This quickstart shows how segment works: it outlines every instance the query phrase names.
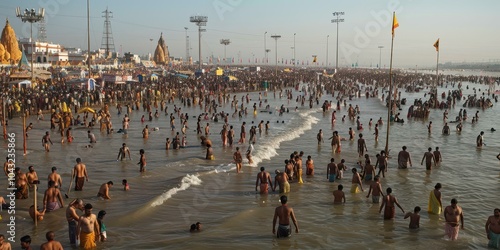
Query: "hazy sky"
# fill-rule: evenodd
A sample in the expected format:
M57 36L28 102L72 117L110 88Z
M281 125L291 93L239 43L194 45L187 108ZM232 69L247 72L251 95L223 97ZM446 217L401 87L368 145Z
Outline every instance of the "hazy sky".
M225 47L219 43L221 38L231 39L231 44L227 46L227 57L241 57L245 63L254 58L264 59L264 34L267 30L266 40L270 64L275 62L275 41L269 36L276 34L283 36L278 40L278 58L290 61L293 57L294 33L296 33L296 57L299 62L312 60L312 55L317 55L319 64L326 63L327 35L329 48L328 59L330 65L335 65L335 55L337 26L331 22L332 12L343 11L345 21L339 25L339 63L342 67L357 62L361 66L376 66L379 61L379 46L385 46L382 50L382 65L389 66L392 12L395 11L399 24L394 41L394 67L433 67L436 62L436 51L432 45L440 37L440 62L474 62L500 59L500 42L499 21L500 0L469 1L461 0L396 0L392 1L370 0L349 1L327 0L186 0L179 1L159 0L90 0L91 44L92 49L100 48L104 25L103 11L108 7L114 17L111 22L116 51L131 52L142 55L149 53L163 31L171 56L185 57L186 51L184 26L188 28L193 59L198 60L198 37L197 26L189 21L189 17L195 15L208 16L207 31L202 34L202 54L205 60L208 55L223 57ZM65 46L87 48L86 0L5 0L0 3L0 19L8 18L18 37L29 37L29 24L23 24L20 19L15 17L15 7L28 8L45 8L48 40ZM38 32L34 25L34 38ZM154 38L152 47L149 38Z

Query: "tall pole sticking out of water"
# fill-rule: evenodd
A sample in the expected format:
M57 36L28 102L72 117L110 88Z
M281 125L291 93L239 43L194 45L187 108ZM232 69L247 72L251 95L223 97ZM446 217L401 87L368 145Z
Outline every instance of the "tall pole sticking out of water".
M435 108L439 107L438 106L437 100L438 101L437 97L438 91L437 93L437 88L439 84L439 75L438 71L439 67L439 37L438 40L435 42L434 47L436 48L437 54L436 74L436 85L433 91L434 91L434 100Z
M389 144L390 125L390 121L392 106L391 100L392 94L392 73L393 53L394 32L394 31L399 25L396 18L395 13L394 11L393 14L393 22L392 29L391 50L390 64L389 77L389 83L388 104L388 109L387 128L386 141L385 150L387 157L389 154L389 148L388 150Z

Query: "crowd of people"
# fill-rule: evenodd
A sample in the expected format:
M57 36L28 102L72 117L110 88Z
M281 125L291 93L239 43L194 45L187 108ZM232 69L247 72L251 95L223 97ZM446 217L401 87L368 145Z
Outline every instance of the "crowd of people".
M395 219L395 206L399 207L404 215L404 219L410 218L409 229L418 229L421 209L418 205L412 212L406 213L392 193L392 189L388 187L384 195L380 182L380 178L384 178L388 168L387 163L388 153L383 150L375 156L376 161L373 165L369 155L364 153L368 150L361 132L357 142L358 155L365 160L357 162L361 172L356 168L351 168L353 175L351 193L355 194L364 191L363 182L369 186L367 198L371 195L373 203L381 203L379 212L383 212L385 220ZM304 152L294 152L285 162L285 167L283 171L275 170L274 186L269 173L262 166L257 176L255 190L260 189L260 194L265 194L279 186L279 194L285 194L290 192L289 182L302 183L302 159ZM445 221L445 234L448 239L453 240L458 239L459 229L464 227L464 218L462 209L455 198L451 199L450 205L443 208L440 190L442 185L438 182L429 195L428 212L437 215L443 214ZM298 234L297 221L292 209L286 206L287 196L281 196L282 206L276 208L273 223L273 234L275 230L276 219L279 218L278 238L291 235L290 220L291 218ZM486 232L490 247L500 248L500 230L494 224L500 221L499 209L495 209L494 215L489 218L486 225ZM423 156L420 164L425 166L427 171L432 171L432 167L440 165L443 160L439 147L435 147L435 151L430 146ZM458 91L443 93L443 99L447 99L446 106L437 106L445 110L442 134L449 135L450 129L447 123L448 107L455 107L456 98L462 98L460 86ZM472 101L476 102L478 108L486 109L492 106L492 101L498 99L488 88L486 96L484 91L481 97L472 96L464 97L465 102L464 107ZM327 179L331 182L341 179L346 168L344 159L337 165L332 157L327 167ZM354 130L350 127L348 136L344 137L340 136L338 131L334 131L331 139L332 153L341 154L341 141L354 140ZM427 116L433 106L420 100L415 100L415 106L424 111L414 111L411 105L408 117L422 118ZM404 145L397 158L398 169L406 169L413 166L411 156ZM333 204L342 204L346 202L343 184L339 184L338 189L333 192ZM478 111L472 118L472 122L467 116L465 109L461 109L455 122L461 123L470 121L474 124L479 122ZM348 117L352 120L356 119L357 130L362 132L362 126L359 122L359 107L354 108L349 104ZM307 175L313 175L314 167L312 159L308 155L306 171ZM480 148L485 145L483 137L485 132L481 131L476 140L476 146ZM321 128L317 134L318 146L325 142ZM366 98L379 95L372 89L367 88ZM332 106L326 100L322 107L324 113ZM336 111L332 111L332 127L336 120ZM427 133L432 134L432 120L427 127ZM338 100L337 108L342 104L342 96ZM461 126L456 126L457 133L461 133ZM399 100L401 93L395 94L395 98ZM382 118L375 125L383 125ZM398 122L397 114L391 121ZM376 127L375 140L379 139ZM354 92L354 96L360 97L359 93ZM368 126L372 128L372 118ZM353 93L352 89L347 93ZM435 97L430 95L431 100ZM353 98L347 94L348 98ZM496 157L500 159L500 154Z
M141 110L147 113L150 121L161 113L168 115L171 129L177 133L171 142L167 137L165 147L168 151L172 142L174 151L185 145L189 114L182 112L181 106L199 105L204 111L197 116L196 134L201 137L210 135L210 123L205 124L203 131L201 122L219 119L225 121L221 134L222 146L238 145L233 155L237 174L242 170L243 156L239 148L248 144L245 154L249 164L253 164L252 155L256 142L256 133L266 132L270 128L269 121L251 125L248 140L245 121L241 124L239 141L235 136L235 132L228 120L247 114L249 109L256 113L258 106L261 110L266 103L260 93L258 101L252 107L247 94L239 101L234 93L242 91L263 91L265 87L257 83L267 80L274 96L285 97L288 103L294 99L292 88L303 92L294 100L302 106L320 106L319 100L325 93L337 99L337 106L332 101L323 103L323 112L332 112L332 126L336 121L336 111L340 112L341 105L348 111L347 119L356 120L356 125L345 138L336 130L330 138L332 150L336 155L342 152L342 141L355 140L355 131L363 131L363 125L360 121L360 107L347 106L347 99L379 97L384 101L388 83L385 75L367 70L341 70L334 78L324 77L318 82L316 72L309 70L298 70L292 73L284 72L274 76L274 70L264 70L260 72L237 71L231 72L240 80L233 82L208 75L201 78L180 79L172 75L166 76L154 85L136 85L127 90L120 86L107 86L95 91L83 91L64 85L64 81L50 85L41 85L32 89L14 89L6 91L7 118L11 119L17 113L24 113L29 116L36 115L37 119L44 119L44 113L50 112L50 129L55 130L57 125L61 138L61 143L71 143L73 139L71 132L73 126L88 126L89 148L98 141L92 131L94 126L107 133L118 132L126 136L130 127L130 120L127 114ZM375 165L368 154L364 135L360 132L358 136L357 154L364 160L358 161L358 168L352 168L351 194L364 192L363 183L369 186L368 197L372 194L372 202L381 203L380 212L384 209L384 219L394 219L396 205L405 213L389 187L384 194L380 181L388 170L387 159L389 152L382 151L375 156ZM66 211L70 243L88 249L95 247L96 243L106 239L106 228L103 222L105 211L100 211L97 216L92 213L92 205L76 198L68 204ZM280 194L290 193L290 183L303 184L303 162L304 152L293 152L285 162L284 170L275 170L274 182L263 166L257 176L255 190L260 189L260 195L277 189ZM42 221L44 214L64 207L61 188L63 184L55 166L48 177L48 188L44 193L43 208L30 207L30 215L34 220ZM463 214L455 199L443 210L440 195L434 193L439 204L429 205L429 211L437 214L436 205L442 208L446 222L446 233L450 239L457 239L459 223L463 227ZM280 198L282 205L276 209L273 222L273 233L275 233L275 223L279 221L277 237L288 237L291 232L289 218L293 222L298 233L298 223L292 208L287 206L287 195ZM28 199L29 189L34 189L40 179L31 165L25 175L19 167L15 169L16 199ZM76 192L81 191L89 178L85 164L77 157L71 176ZM327 167L327 180L337 183L348 169L343 158L337 165L332 157ZM398 71L396 87L403 87L408 83L424 86L430 78L425 75L414 75ZM440 163L442 159L438 146L433 153L431 148L424 154L421 164L425 161L427 170ZM411 155L404 146L398 155L398 169L404 169L412 166ZM442 85L465 80L475 82L491 81L487 78L447 76L442 78ZM500 231L494 223L498 213L495 209L495 217L489 219L486 227L488 238L497 239ZM111 199L110 191L114 181L108 181L98 188L97 196L103 199ZM111 107L116 107L118 114L125 113L120 129L115 129L111 121ZM468 97L469 103L474 101L486 109L497 97L487 98L483 93L483 97ZM404 216L410 219L410 228L418 228L420 207L415 207L413 213L408 213ZM343 185L339 184L333 195L335 204L346 203ZM129 147L123 142L116 160L131 160ZM201 144L207 148L206 160L214 160L213 143L206 137ZM138 165L141 173L146 171L147 162L145 150L141 148ZM314 162L311 156L307 156L305 174L314 177ZM46 152L50 152L51 139L48 130L41 140ZM47 232L47 247L58 247L54 232ZM368 127L375 126L375 140L378 140L378 128L384 124L381 117L375 124L370 120ZM218 105L230 103L233 114L217 110ZM147 139L151 130L147 124L142 131L143 138ZM317 136L318 144L325 142L321 129ZM478 148L485 144L481 133L477 140ZM431 106L420 100L421 106L427 113ZM460 113L458 123L467 121L467 115ZM396 121L399 114L395 103L392 114ZM401 93L394 92L394 99L401 103ZM193 224L190 231L200 231L201 225ZM130 187L126 179L121 182L126 192ZM456 93L451 93L451 107L455 104ZM4 167L5 174L8 175L8 157ZM283 106L280 110L280 116L288 111ZM479 122L477 112L473 122ZM428 132L433 132L429 123ZM87 107L98 107L94 111ZM78 210L85 212L79 216ZM310 83L301 85L296 82ZM272 111L267 106L264 110Z

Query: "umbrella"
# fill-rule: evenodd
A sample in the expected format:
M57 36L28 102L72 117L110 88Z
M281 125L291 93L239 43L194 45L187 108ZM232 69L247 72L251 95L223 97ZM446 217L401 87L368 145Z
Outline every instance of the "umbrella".
M78 113L82 113L87 112L95 113L95 109L94 111L93 109L89 107L85 107L83 108L78 111Z

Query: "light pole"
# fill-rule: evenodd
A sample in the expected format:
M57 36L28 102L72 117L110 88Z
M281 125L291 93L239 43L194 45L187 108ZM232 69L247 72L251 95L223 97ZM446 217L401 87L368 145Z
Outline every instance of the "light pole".
M384 49L384 46L378 46L379 50L380 50L379 59L379 70L381 67L381 51L383 47Z
M264 34L264 51L265 53L264 57L267 65L267 52L268 52L266 44L266 40L267 30Z
M46 11L42 8L38 9L38 14L34 9L28 10L30 9L25 9L24 13L20 13L22 12L18 6L16 9L16 17L17 17L21 18L22 22L29 22L31 27L30 39L31 51L31 78L33 82L34 76L34 68L33 64L34 52L34 43L32 39L32 29L33 23L41 21L44 17L44 12Z
M153 56L152 44L153 38L148 39L150 40L150 53L149 60L152 60Z
M344 19L342 19L338 18L346 13L342 12L332 12L333 16L337 18L330 21L337 24L337 36L336 53L336 72L338 68L338 46L339 28L339 23L344 22Z
M90 5L89 0L87 0L87 38L88 54L88 58L87 62L88 68L88 77L90 80L91 76L91 61L90 40Z
M201 32L206 31L206 29L203 29L200 27L205 26L208 20L208 17L206 16L191 16L190 18L190 22L194 23L199 27L198 32L199 30L199 60L198 65L199 63L199 69L201 70L202 66L202 62L201 45Z
M329 35L327 35L327 39L326 50L326 68L328 68L328 55L329 41Z
M231 43L230 39L221 39L220 42L220 44L224 45L224 57L223 61L226 62L226 46L230 44Z
M186 47L186 64L188 64L189 60L189 38L187 33L188 29L188 27L184 27L185 31Z
M275 73L277 79L277 64L278 60L277 53L277 41L280 37L281 39L281 35L275 35L277 34L273 35L270 37L275 39Z
M293 59L294 69L296 65L296 58L295 54L296 55L295 53L296 49L296 45L295 41L296 33L294 33L294 39L293 54Z

